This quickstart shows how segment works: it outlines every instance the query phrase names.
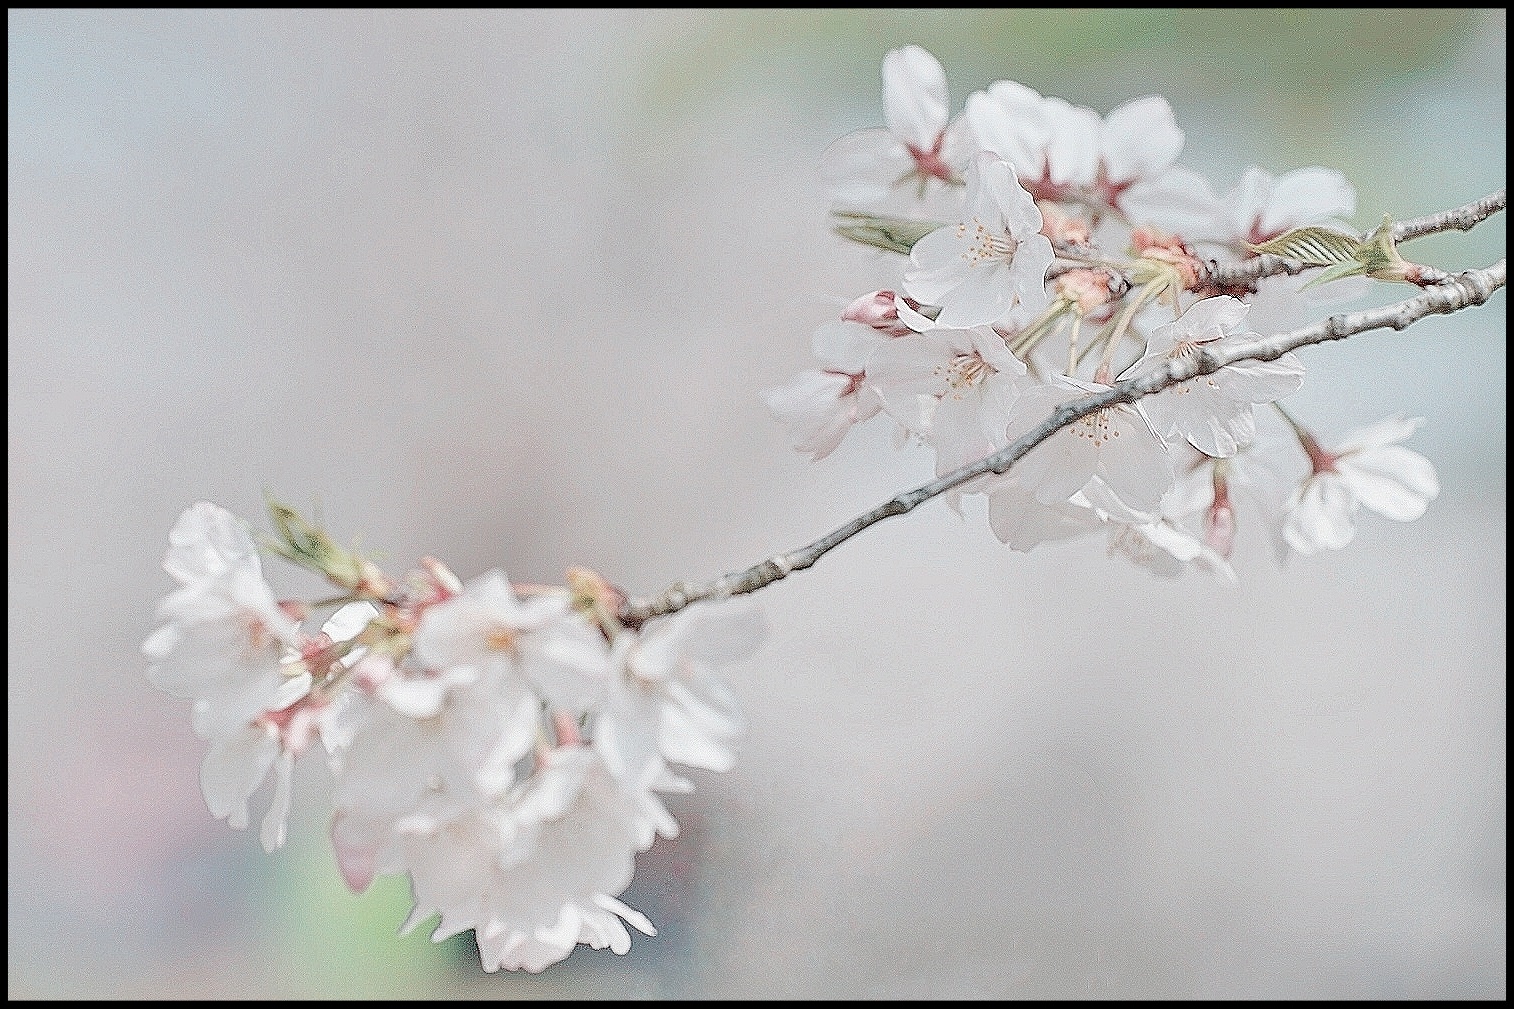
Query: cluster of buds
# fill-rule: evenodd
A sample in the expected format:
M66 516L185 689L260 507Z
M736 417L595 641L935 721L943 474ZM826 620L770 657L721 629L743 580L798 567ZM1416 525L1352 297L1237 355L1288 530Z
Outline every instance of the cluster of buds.
M861 130L832 144L822 161L841 235L898 254L898 284L864 294L813 334L818 366L763 394L798 449L818 460L832 452L855 424L882 415L896 423L896 444L918 441L932 448L940 478L1011 446L1063 405L1201 353L1222 353L1303 321L1330 299L1358 294L1362 277L1429 286L1447 275L1404 261L1395 248L1391 221L1363 239L1340 222L1356 211L1354 187L1336 170L1308 167L1277 177L1254 167L1222 198L1206 178L1178 163L1185 142L1168 101L1155 95L1130 101L1104 116L1007 80L970 95L960 116L952 117L941 63L917 45L889 52L883 63L885 127ZM1107 406L1067 424L1002 474L986 474L951 490L954 506L966 492L987 495L990 525L998 538L1018 550L1087 533L1106 533L1112 550L1168 576L1195 565L1230 579L1238 496L1247 498L1248 523L1267 530L1279 556L1336 549L1351 541L1361 507L1400 521L1417 518L1440 490L1431 464L1400 444L1422 422L1395 417L1346 435L1328 450L1279 403L1303 384L1304 366L1295 354L1240 360L1132 402ZM1233 269L1266 256L1288 259L1296 268L1270 275Z
M635 855L679 828L660 796L692 788L677 767L729 770L744 725L733 695L715 676L719 666L747 657L765 633L760 614L750 601L705 602L634 627L618 619L622 594L595 573L574 569L561 587L514 585L496 569L464 585L441 562L429 558L400 583L287 508L273 504L272 552L321 574L340 594L317 601L279 600L264 577L260 552L245 522L217 505L202 501L185 510L170 533L164 568L180 586L159 604L160 626L144 644L152 684L192 703L194 731L210 744L200 779L209 809L237 829L248 825L250 800L273 771L275 783L260 835L269 852L285 842L294 762L311 751L323 752L335 782L331 837L338 866L350 888L361 893L379 874L408 873L415 902L407 929L437 914L436 940L473 929L484 968L539 970L566 957L579 943L624 953L631 943L627 925L653 935L653 923L618 899L632 879Z

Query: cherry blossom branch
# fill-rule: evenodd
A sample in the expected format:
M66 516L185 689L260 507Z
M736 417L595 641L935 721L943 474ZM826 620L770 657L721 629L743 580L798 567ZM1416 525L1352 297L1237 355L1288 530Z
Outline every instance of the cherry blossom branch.
M1448 230L1468 231L1494 214L1506 209L1507 199L1506 188L1457 208L1396 223L1392 233L1393 241L1400 242ZM1211 261L1207 270L1198 280L1221 289L1252 288L1261 278L1285 274L1296 275L1315 266L1277 255L1261 255L1238 264L1221 264ZM1370 239L1372 232L1362 234L1362 241Z
M909 513L923 503L989 473L1003 474L1035 447L1061 429L1098 410L1135 401L1179 383L1245 360L1270 361L1303 346L1335 341L1376 329L1402 330L1424 318L1482 305L1506 284L1506 259L1489 266L1455 275L1415 297L1385 307L1330 316L1321 322L1216 352L1204 350L1175 359L1150 374L1115 384L1105 391L1068 402L1011 445L983 459L901 494L854 518L804 547L774 556L748 568L702 584L676 583L652 598L628 599L620 606L619 618L634 627L653 617L674 613L693 603L751 593L815 564L825 554L881 520ZM1474 207L1499 202L1482 217L1502 208L1503 191L1485 200L1436 217L1445 223L1432 227L1469 227L1476 223ZM1404 223L1404 227L1430 227L1428 218Z

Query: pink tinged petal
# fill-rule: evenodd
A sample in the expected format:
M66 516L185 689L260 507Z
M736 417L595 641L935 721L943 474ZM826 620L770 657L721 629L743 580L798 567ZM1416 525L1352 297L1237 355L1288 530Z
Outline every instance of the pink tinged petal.
M1410 418L1394 416L1350 432L1331 448L1338 455L1352 454L1389 445L1406 440L1426 422L1423 418Z
M882 72L884 83L884 120L893 135L923 151L930 151L949 120L949 98L944 69L934 56L920 46L910 45L889 52L884 58Z
M355 830L352 822L346 814L338 810L332 821L331 834L333 848L340 872L347 887L355 894L361 894L370 886L376 875L377 852L383 841L372 835L371 831Z
M1131 180L1169 168L1180 155L1184 142L1183 133L1176 125L1172 108L1164 97L1148 96L1125 103L1108 114L1103 121L1101 132L1101 149L1108 180L1117 183Z
M201 788L208 807L217 819L226 819L233 829L244 829L248 824L248 800L262 783L279 752L277 738L262 726L249 726L234 735L214 742L201 765Z
M1422 516L1427 509L1429 501L1438 496L1440 487L1433 465L1424 457L1402 446L1391 445L1379 449L1344 457L1338 461L1338 469L1363 506L1387 518L1398 521L1413 521Z
M1349 218L1356 213L1356 196L1354 188L1340 171L1319 167L1309 167L1288 172L1276 179L1262 219L1263 234L1279 233L1294 227L1335 218Z
M1222 208L1229 225L1226 233L1214 237L1228 241L1258 241L1273 237L1279 232L1270 226L1264 217L1273 194L1273 178L1270 173L1252 166L1244 172L1241 179L1225 200Z
M1297 501L1285 517L1283 528L1284 541L1297 553L1310 556L1326 549L1341 549L1350 543L1355 533L1354 515L1358 507L1358 500L1338 474L1320 473L1306 482Z
M842 137L831 143L822 154L820 168L822 182L835 199L843 202L872 203L887 199L901 181L913 178L916 164L906 147L888 129L874 128L858 131Z

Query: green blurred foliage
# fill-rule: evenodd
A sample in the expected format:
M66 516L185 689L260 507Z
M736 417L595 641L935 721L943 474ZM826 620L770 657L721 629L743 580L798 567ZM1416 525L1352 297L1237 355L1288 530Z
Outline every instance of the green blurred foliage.
M1452 56L1484 21L1478 10L1365 9L821 9L731 10L723 18L702 22L668 50L666 61L655 70L647 92L655 104L682 105L693 97L764 80L834 104L876 98L880 57L890 49L912 42L941 57L957 93L1006 76L1083 104L1117 89L1135 96L1176 86L1206 90L1264 89L1273 100L1308 105L1327 92L1337 102L1367 82L1434 69Z

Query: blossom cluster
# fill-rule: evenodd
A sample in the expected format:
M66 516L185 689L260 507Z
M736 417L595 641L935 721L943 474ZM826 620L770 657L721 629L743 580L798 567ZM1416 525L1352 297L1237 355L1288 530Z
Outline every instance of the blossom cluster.
M836 140L821 160L841 235L896 255L897 283L859 296L812 333L818 366L763 394L798 449L819 461L859 423L886 416L898 442L927 445L949 503L982 493L992 533L1017 551L1092 533L1106 535L1111 550L1165 576L1196 567L1233 580L1230 558L1238 529L1260 526L1280 558L1346 547L1362 508L1401 522L1419 518L1440 490L1432 464L1403 445L1422 421L1394 416L1333 439L1320 438L1280 404L1304 382L1303 362L1265 340L1374 278L1430 286L1446 276L1400 258L1388 223L1363 239L1342 222L1355 212L1355 191L1339 172L1314 166L1275 176L1254 167L1226 195L1179 162L1185 139L1165 98L1139 97L1103 115L1006 80L971 95L953 118L941 63L910 45L885 56L884 125ZM664 797L690 791L689 770L730 770L744 725L734 695L717 676L759 646L764 620L744 594L813 563L818 543L703 587L677 586L655 600L631 600L598 573L573 568L562 585L517 584L495 569L465 583L433 557L397 580L285 506L269 505L275 533L258 541L243 518L203 500L186 509L172 528L162 566L175 583L143 648L153 685L191 704L193 732L208 744L200 784L212 814L245 829L255 795L269 793L260 839L269 852L285 844L296 760L317 754L332 774L331 840L339 873L359 893L381 874L407 875L415 903L405 929L435 918L436 940L473 930L485 970L542 970L583 945L622 953L654 923L622 901L639 853L679 830ZM263 574L266 552L316 573L337 592L312 599L281 598ZM1299 268L1251 270L1271 256Z
M429 558L399 584L283 507L272 509L281 536L270 549L321 574L342 591L336 598L311 602L275 598L247 523L218 505L201 501L186 509L172 528L163 567L179 585L158 607L161 624L143 645L153 685L192 704L193 730L210 745L200 776L208 808L236 829L248 826L250 801L272 772L274 784L260 835L269 852L285 841L294 761L312 751L323 753L335 782L331 837L339 869L352 891L362 892L378 874L408 873L415 902L406 929L437 915L436 940L473 929L484 969L543 969L582 944L625 953L631 941L626 925L653 935L653 923L617 898L631 882L636 854L679 829L661 796L691 789L678 767L726 771L744 726L734 696L715 676L720 666L747 657L765 633L761 615L750 601L705 602L631 628L616 617L621 594L596 574L575 568L563 587L512 584L498 569L463 584L441 563Z
M1215 272L1270 251L1359 246L1342 221L1355 212L1355 190L1338 171L1311 166L1276 176L1254 167L1222 197L1209 180L1179 163L1185 140L1166 98L1139 97L1104 115L1004 80L968 96L962 114L952 117L943 67L926 49L906 45L883 59L885 127L860 130L831 144L821 160L842 235L900 254L896 286L863 294L812 334L818 366L763 394L772 412L788 426L794 447L818 460L832 452L855 424L882 415L894 421L897 443L917 441L931 447L941 477L1012 445L1064 404L1199 352L1225 352L1302 321L1322 303L1359 293L1362 275L1412 281L1417 277L1390 247L1378 259L1341 253L1328 276L1271 275L1249 283L1218 283ZM1361 507L1400 521L1419 517L1440 489L1431 463L1401 444L1422 421L1392 417L1328 443L1305 428L1279 402L1304 382L1303 362L1287 352L1270 360L1240 360L1130 403L1104 407L1057 431L1002 475L985 474L951 492L985 494L991 530L1014 550L1089 533L1106 533L1111 550L1169 576L1194 565L1231 579L1237 500L1244 497L1281 557L1338 549L1351 541Z

